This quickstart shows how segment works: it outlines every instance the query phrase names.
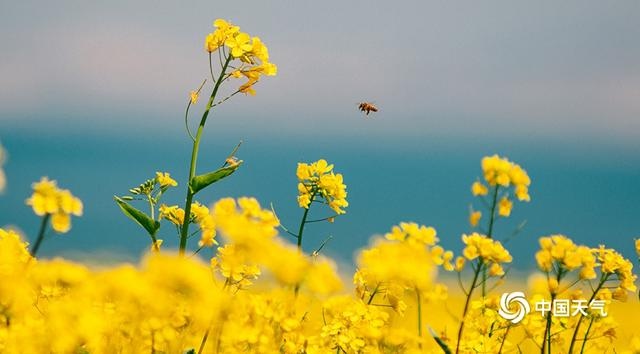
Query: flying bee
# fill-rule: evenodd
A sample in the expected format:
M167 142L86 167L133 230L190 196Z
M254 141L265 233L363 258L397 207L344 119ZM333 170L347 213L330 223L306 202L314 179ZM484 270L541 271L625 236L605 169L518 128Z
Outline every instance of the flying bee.
M361 102L358 107L363 113L364 111L366 115L369 115L370 112L378 112L378 108L372 103L368 102Z

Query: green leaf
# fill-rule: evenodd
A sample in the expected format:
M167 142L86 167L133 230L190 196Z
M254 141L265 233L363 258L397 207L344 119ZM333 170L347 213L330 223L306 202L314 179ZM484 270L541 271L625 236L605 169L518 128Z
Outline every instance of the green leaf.
M160 227L160 223L154 220L144 213L129 204L121 198L114 196L116 202L124 214L144 228L150 235L154 236Z
M196 354L196 352L194 348L192 348L186 351L185 352L184 354Z
M430 333L437 343L441 348L445 354L452 354L452 352L451 350L443 340L439 337L436 334L433 330L434 329L429 328Z
M237 164L232 165L221 168L215 171L193 177L190 182L190 187L191 191L194 195L201 190L214 183L230 175L236 171L242 163L240 160Z

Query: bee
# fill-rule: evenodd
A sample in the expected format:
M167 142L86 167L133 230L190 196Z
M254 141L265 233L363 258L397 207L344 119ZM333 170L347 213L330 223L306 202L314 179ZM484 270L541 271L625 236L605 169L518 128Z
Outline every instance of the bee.
M378 112L378 108L372 103L368 102L361 102L358 107L363 113L364 111L366 115L369 115L370 112Z

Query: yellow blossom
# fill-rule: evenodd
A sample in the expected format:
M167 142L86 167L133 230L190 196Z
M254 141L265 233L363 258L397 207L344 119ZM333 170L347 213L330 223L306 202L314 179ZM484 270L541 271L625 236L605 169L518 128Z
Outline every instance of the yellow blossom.
M478 211L471 210L469 217L469 222L472 227L476 227L478 224L482 216L482 212Z
M498 213L500 216L507 217L510 215L513 206L513 202L508 199L507 197L503 197L499 202L498 209Z
M510 253L505 249L499 241L496 241L478 233L473 233L468 235L462 235L462 240L466 246L463 250L463 256L469 260L472 260L479 257L486 263L510 263L512 260Z
M31 197L27 199L26 204L31 206L35 214L40 216L51 215L51 225L54 231L61 233L65 233L69 231L71 227L71 215L81 216L83 212L83 205L80 199L72 195L70 191L58 188L56 181L51 181L46 177L42 177L40 181L32 185L33 193Z
M488 194L488 190L486 186L480 182L478 181L477 181L473 183L471 188L473 196L483 196Z
M438 240L436 231L433 227L429 227L411 222L410 223L402 222L397 226L393 226L390 233L385 234L385 238L389 240L404 241L426 245L434 245Z
M156 172L156 180L160 185L163 189L164 188L171 186L176 186L178 185L176 181L169 176L171 175L167 172Z
M229 38L225 41L225 45L231 49L231 54L237 58L242 57L245 53L249 52L253 49L253 45L252 45L250 36L248 34L240 32Z
M343 182L343 176L333 172L333 165L329 164L323 159L321 159L311 164L299 163L297 169L296 174L298 178L298 202L301 207L306 209L312 201L317 197L323 198L330 208L337 214L342 214L346 213L344 209L348 206L347 198L346 186Z
M197 91L191 91L190 94L190 102L193 106L194 105L197 103L199 96L199 92Z
M183 209L180 208L176 205L172 206L168 206L163 203L159 208L160 214L160 218L163 218L169 221L178 226L181 226L184 222L184 217L185 213Z
M454 268L456 272L460 272L464 269L465 261L466 260L465 257L459 256L456 259Z

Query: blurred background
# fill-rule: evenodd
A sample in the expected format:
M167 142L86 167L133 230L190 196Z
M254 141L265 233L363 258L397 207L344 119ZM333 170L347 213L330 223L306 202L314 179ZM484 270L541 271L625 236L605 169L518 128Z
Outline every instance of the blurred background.
M169 171L181 184L166 195L166 204L182 204L190 154L190 140L184 130L183 112L189 95L208 75L208 58L202 46L215 18L226 18L266 43L279 73L258 83L256 97L236 96L214 111L206 126L198 172L216 169L239 140L245 141L237 156L246 162L237 173L198 196L206 205L224 196L255 196L266 206L273 203L284 225L295 229L303 211L296 206L296 162L327 158L345 177L351 206L334 224L310 224L304 241L310 251L329 235L334 236L324 250L341 262L350 265L355 251L403 220L435 226L444 247L460 252L460 234L469 231L470 184L481 175L480 158L497 152L522 165L532 178L531 203L516 203L511 218L497 223L496 238L508 237L524 219L527 226L506 246L514 255L516 268L527 270L535 265L533 254L538 237L559 232L587 245L605 244L633 257L632 241L640 235L640 2L543 1L527 4L498 1L476 2L424 2L310 1L229 2L110 1L106 3L66 0L53 2L26 1L2 3L0 14L0 141L10 155L4 167L9 185L0 199L0 226L13 225L34 239L40 221L23 202L29 196L31 183L46 175L85 201L84 217L74 218L71 233L47 238L40 254L101 262L136 260L150 246L147 234L122 215L112 199L161 171ZM381 111L366 118L356 107L359 101L373 101ZM160 231L166 245L176 247L177 239L168 224ZM192 110L192 123L196 125L205 103L200 101ZM331 215L318 209L313 218Z

